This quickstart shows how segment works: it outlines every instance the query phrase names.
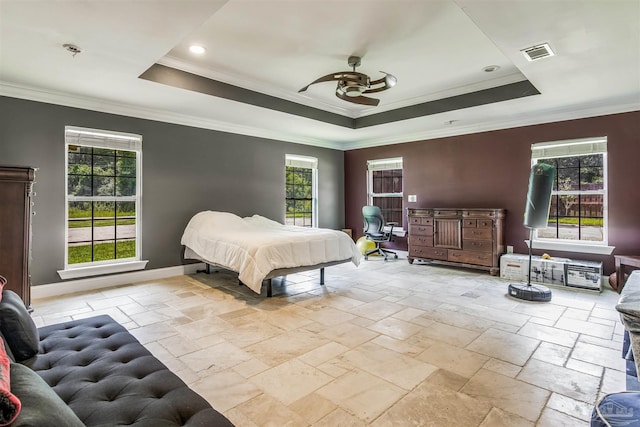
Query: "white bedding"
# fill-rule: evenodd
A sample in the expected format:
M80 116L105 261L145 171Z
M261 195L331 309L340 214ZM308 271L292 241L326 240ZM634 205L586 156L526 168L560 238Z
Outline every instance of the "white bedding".
M350 237L344 232L335 230L287 226L257 215L243 218L227 212L205 211L197 214L190 220L182 236L181 243L186 246L185 257L198 259L230 269L239 273L239 280L255 292L260 294L262 282L270 272L277 269L310 266L323 263L350 259L357 267L361 258L361 254Z

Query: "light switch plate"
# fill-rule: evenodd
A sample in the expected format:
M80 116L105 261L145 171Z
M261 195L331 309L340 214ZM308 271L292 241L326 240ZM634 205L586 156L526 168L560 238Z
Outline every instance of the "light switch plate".
M417 195L408 195L408 202L417 202Z
M508 254L512 254L514 249L513 246L507 246L507 252Z

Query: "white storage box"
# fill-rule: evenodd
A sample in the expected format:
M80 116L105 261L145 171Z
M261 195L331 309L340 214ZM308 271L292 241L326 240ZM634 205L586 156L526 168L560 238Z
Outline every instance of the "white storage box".
M566 258L555 257L548 260L543 259L539 256L532 256L531 282L548 285L571 287L602 291L602 263L589 261L573 260ZM528 279L528 264L529 256L521 254L503 254L500 260L500 277L504 279L526 283Z
M562 286L566 285L565 268L565 263L571 260L564 258L553 258L548 260L543 259L539 256L532 256L531 281L533 283L548 284ZM524 282L528 282L528 273L529 275L528 264L529 256L517 254L506 254L501 256L500 267L500 277L505 279Z
M565 263L566 286L602 291L602 281L603 267L602 262L582 261L573 260Z

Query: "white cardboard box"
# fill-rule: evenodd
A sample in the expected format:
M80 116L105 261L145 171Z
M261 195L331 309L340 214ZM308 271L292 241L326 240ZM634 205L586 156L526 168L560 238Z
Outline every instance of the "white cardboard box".
M547 260L543 259L539 256L532 256L531 282L535 283L558 286L564 286L602 291L602 263L589 261L573 260L566 258L554 258ZM500 278L526 283L528 279L528 265L529 256L520 254L503 254L500 261Z
M602 279L603 269L602 262L584 261L575 261L570 261L565 264L565 272L567 283L566 281L567 286L602 291Z
M549 260L543 259L539 256L532 256L531 281L533 283L548 284L562 286L566 286L565 263L571 260L564 258L553 258ZM528 282L528 276L529 256L517 254L505 254L501 256L500 265L500 277L505 279L524 282Z

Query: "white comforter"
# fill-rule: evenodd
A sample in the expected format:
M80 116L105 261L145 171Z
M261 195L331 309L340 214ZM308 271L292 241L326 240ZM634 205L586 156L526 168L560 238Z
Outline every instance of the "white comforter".
M277 269L316 265L322 263L351 259L355 266L359 265L361 254L350 237L342 231L291 226L287 226L257 215L243 218L227 212L205 211L197 214L190 220L182 236L181 243L186 246L185 257L198 259L230 269L239 273L239 279L256 293L260 293L263 279L272 271Z

